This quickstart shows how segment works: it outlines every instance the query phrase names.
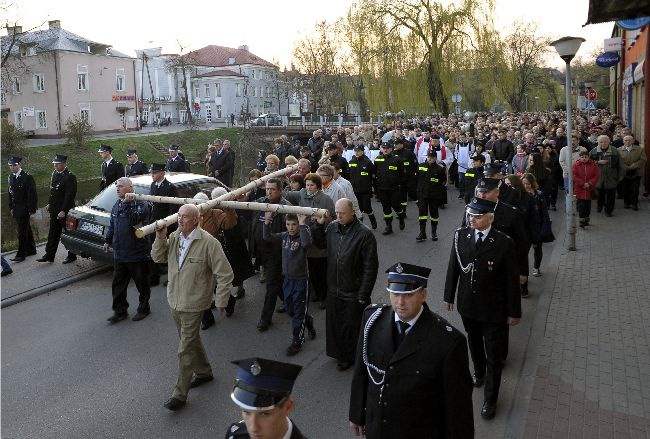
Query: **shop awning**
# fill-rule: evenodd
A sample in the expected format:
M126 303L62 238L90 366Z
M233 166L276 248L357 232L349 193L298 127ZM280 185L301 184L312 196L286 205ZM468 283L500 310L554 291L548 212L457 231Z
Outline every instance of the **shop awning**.
M644 66L645 60L641 62L640 62L634 70L633 76L634 82L635 83L642 81L644 78Z
M584 25L627 19L636 18L650 15L650 0L589 0L588 20Z

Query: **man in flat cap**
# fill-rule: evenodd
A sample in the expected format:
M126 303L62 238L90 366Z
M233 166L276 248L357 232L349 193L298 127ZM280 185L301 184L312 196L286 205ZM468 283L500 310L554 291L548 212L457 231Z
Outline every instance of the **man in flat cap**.
M387 287L391 304L371 305L364 312L362 330L358 341L357 356L351 388L349 417L352 434L370 439L387 438L413 439L430 438L474 438L472 387L466 341L464 335L428 308L426 303L429 268L399 262L388 269Z
M101 144L98 150L103 161L101 169L100 191L104 189L120 178L125 176L124 167L117 159L113 158L112 153L113 149L110 145Z
M485 419L491 419L495 416L503 363L507 355L509 326L517 325L521 317L521 299L519 289L517 255L514 242L509 236L493 227L495 202L485 199L475 198L465 207L469 218L469 226L456 229L448 267L444 293L444 299L448 310L452 311L457 298L457 308L468 336L468 343L474 366L473 387L481 387L484 383L484 401L480 414Z
M125 169L125 176L129 177L146 174L150 171L149 170L146 164L138 158L137 151L134 149L129 149L126 154L128 163Z
M36 250L35 243L30 223L30 216L36 212L37 208L37 193L34 178L28 173L21 168L22 157L13 156L8 159L8 165L10 169L8 192L9 194L9 209L16 222L18 235L18 248L14 257L9 260L16 262L16 263L24 261L26 256L36 255Z
M179 147L173 144L169 146L169 158L167 162L167 170L170 172L190 172L190 167L189 162L187 162L179 152Z
M77 191L77 180L75 175L71 173L67 167L67 156L57 154L52 161L54 169L51 179L50 195L46 209L49 213L50 217L48 237L44 255L36 261L41 262L53 262L57 251L65 219L67 212L75 206L75 199ZM76 260L76 254L69 252L62 264L67 264Z
M294 402L291 395L293 386L302 366L260 358L250 358L233 361L239 368L231 395L231 399L241 408L243 420L230 425L225 435L226 439L261 437L268 439L305 439L293 421L288 418L294 408Z

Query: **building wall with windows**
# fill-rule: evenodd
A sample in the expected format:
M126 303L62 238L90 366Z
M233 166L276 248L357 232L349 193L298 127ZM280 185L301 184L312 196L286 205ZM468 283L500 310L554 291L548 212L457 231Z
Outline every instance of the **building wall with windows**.
M159 120L168 118L174 123L184 123L186 119L186 108L184 98L184 92L182 88L182 71L178 69L170 69L169 64L172 55L162 54L160 48L136 50L135 72L136 90L136 100L141 103L142 112L141 116L149 126ZM146 59L143 62L143 51ZM188 74L192 75L188 68Z

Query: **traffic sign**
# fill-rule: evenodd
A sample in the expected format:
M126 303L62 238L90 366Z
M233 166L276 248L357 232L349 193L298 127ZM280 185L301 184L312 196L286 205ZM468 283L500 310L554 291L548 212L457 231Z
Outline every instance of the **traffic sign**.
M585 93L585 96L591 101L597 100L597 92L596 90L592 88L588 88Z
M462 96L459 94L453 94L452 97L452 102L457 103L461 102L462 100Z

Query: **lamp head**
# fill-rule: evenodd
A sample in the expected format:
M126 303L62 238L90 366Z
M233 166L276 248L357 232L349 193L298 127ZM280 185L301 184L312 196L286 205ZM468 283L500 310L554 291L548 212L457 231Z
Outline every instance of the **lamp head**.
M574 57L578 51L582 43L586 41L584 38L578 37L564 37L551 43L550 45L553 46L559 55L565 62L569 63Z

